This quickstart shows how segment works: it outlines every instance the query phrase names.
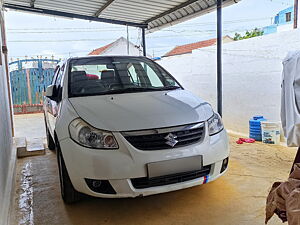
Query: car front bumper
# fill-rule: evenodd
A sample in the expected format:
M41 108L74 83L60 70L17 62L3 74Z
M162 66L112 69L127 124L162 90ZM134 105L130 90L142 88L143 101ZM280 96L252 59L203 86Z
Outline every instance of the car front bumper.
M82 193L96 197L115 198L145 196L178 190L195 186L212 181L223 175L226 171L221 172L223 160L229 157L228 135L224 129L223 131L211 137L207 135L201 143L191 145L172 149L151 151L145 151L139 150L130 145L120 133L114 133L119 145L119 150L99 150L86 148L79 145L69 138L64 139L60 141L60 146L69 175L73 185L76 190ZM210 170L209 174L195 179L177 183L140 189L135 188L130 179L144 177L148 177L147 164L150 163L170 160L201 155L203 160L202 165L206 166L210 165ZM88 186L85 179L106 180L110 183L116 193L114 194L105 194L92 191Z

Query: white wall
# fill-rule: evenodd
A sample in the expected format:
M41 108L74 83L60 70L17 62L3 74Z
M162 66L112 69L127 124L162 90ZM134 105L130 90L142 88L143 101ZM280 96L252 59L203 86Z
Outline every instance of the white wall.
M249 118L260 114L271 120L280 121L280 101L281 91L282 61L289 51L300 50L300 29L299 29L239 41L228 43L223 45L223 94L224 107L223 105L224 123L228 129L238 132L248 134L248 122ZM176 77L182 84L186 88L211 103L216 109L216 46L195 50L190 54L163 58L158 62Z
M292 30L294 29L294 23L289 23L291 24L288 24L277 26L277 32L280 32Z
M9 196L5 196L7 192L6 187L8 182L11 177L9 177L9 169L11 156L12 144L12 138L10 118L9 104L7 91L8 87L7 86L7 82L5 73L4 58L2 53L0 51L1 62L2 60L2 65L0 65L0 224L5 224L5 220L7 209L9 206L5 200ZM2 24L1 15L1 9L0 12L0 21ZM2 46L2 42L0 38L0 47ZM1 38L1 28L0 30L0 36ZM1 6L1 1L0 4Z
M114 44L112 48L110 48L101 54L102 55L127 55L127 40L124 38L122 38ZM136 47L132 44L130 44L129 47L129 55L134 56L141 56L143 53Z

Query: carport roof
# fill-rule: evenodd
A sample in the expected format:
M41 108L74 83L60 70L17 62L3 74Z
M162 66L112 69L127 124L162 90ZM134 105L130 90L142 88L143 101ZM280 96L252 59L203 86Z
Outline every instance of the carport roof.
M150 32L185 21L192 18L208 13L216 9L217 0L3 0L4 7L13 9L45 14L98 21L147 28ZM241 0L223 0L223 7L236 3Z

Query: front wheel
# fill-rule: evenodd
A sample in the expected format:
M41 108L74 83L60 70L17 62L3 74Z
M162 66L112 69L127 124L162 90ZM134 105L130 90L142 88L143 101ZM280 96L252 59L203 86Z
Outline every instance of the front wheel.
M75 190L72 184L66 168L64 160L61 152L58 145L57 154L58 165L59 171L60 183L61 191L61 195L65 203L69 204L74 203L80 200L81 198L81 193Z

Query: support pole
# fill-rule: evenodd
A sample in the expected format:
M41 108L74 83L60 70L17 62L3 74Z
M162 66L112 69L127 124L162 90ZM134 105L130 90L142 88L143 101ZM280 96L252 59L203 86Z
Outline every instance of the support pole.
M127 55L131 54L130 53L129 48L129 30L128 26L126 26L127 32Z
M222 87L222 0L217 0L217 110L220 115L221 117L222 115L222 90L223 92Z
M145 41L146 43L145 38L145 28L141 28L142 30L142 42L143 52L143 56L146 56L146 45Z
M299 5L298 0L294 0L294 29L297 29L298 25L298 9L299 11L298 7L300 7L298 5L298 3Z

